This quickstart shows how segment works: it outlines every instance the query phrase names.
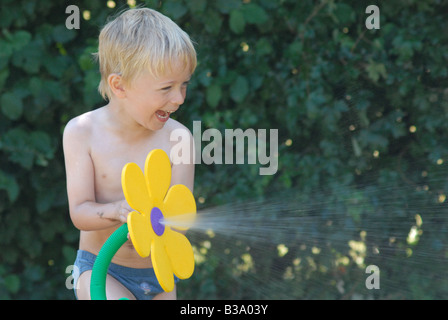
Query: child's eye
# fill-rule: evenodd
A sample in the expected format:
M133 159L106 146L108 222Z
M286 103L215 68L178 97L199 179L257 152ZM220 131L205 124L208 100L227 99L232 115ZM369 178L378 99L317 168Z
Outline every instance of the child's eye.
M169 86L167 87L161 88L161 90L166 91L170 90L171 88L171 86Z

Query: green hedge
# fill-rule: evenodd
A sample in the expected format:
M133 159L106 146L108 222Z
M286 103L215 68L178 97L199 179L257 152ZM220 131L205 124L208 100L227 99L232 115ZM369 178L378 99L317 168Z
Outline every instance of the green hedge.
M284 196L295 197L298 209L274 212L271 218L281 220L283 216L302 217L307 224L300 223L289 238L274 239L267 244L243 243L236 237L193 236L195 249L205 262L199 262L193 277L180 285L179 298L347 298L358 297L422 299L448 297L446 213L444 198L448 186L444 177L447 155L447 67L448 35L444 31L447 2L423 0L374 1L218 0L152 0L144 3L168 15L190 34L197 45L199 65L190 85L186 105L176 114L177 119L191 128L194 120L201 120L203 128L259 128L279 130L279 170L275 175L259 176L258 165L197 165L195 194L201 208L247 199ZM73 263L79 237L68 216L64 166L61 142L63 128L70 118L104 104L96 89L99 79L98 69L89 55L96 50L98 32L108 16L128 7L125 1L116 1L116 8L108 8L106 1L77 1L63 2L3 0L0 5L0 255L0 299L73 299L73 293L65 288L66 268ZM365 265L377 264L381 271L381 290L365 290ZM381 30L367 30L365 7L376 3L381 11ZM79 29L67 30L65 7L76 3L83 16ZM407 239L413 226L417 236L411 241ZM280 254L279 244L287 246L288 252Z

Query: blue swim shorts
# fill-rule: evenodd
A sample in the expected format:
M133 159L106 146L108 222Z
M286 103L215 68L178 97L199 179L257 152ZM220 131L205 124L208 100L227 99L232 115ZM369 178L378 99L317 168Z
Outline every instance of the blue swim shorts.
M108 274L112 276L128 289L133 294L137 300L150 300L163 291L163 290L158 281L154 272L153 268L139 269L126 267L112 263L108 267ZM85 250L78 250L76 259L74 264L75 266L73 274L74 284L76 284L79 277L84 271L92 270L96 257L97 256ZM175 283L177 283L179 279L174 275ZM75 298L76 296L76 290L75 292Z

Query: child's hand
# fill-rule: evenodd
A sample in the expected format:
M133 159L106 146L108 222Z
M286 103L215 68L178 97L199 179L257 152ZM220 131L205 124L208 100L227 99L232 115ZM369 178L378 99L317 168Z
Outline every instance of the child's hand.
M128 205L128 204L126 200L122 200L117 203L118 207L118 221L119 219L122 223L126 223L127 221L127 217L130 212L134 210Z

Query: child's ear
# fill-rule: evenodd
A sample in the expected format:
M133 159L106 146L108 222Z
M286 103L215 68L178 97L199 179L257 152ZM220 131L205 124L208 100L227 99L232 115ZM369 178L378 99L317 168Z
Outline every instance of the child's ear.
M111 73L107 78L108 84L111 90L117 98L125 98L126 96L122 78L121 75L115 73Z

